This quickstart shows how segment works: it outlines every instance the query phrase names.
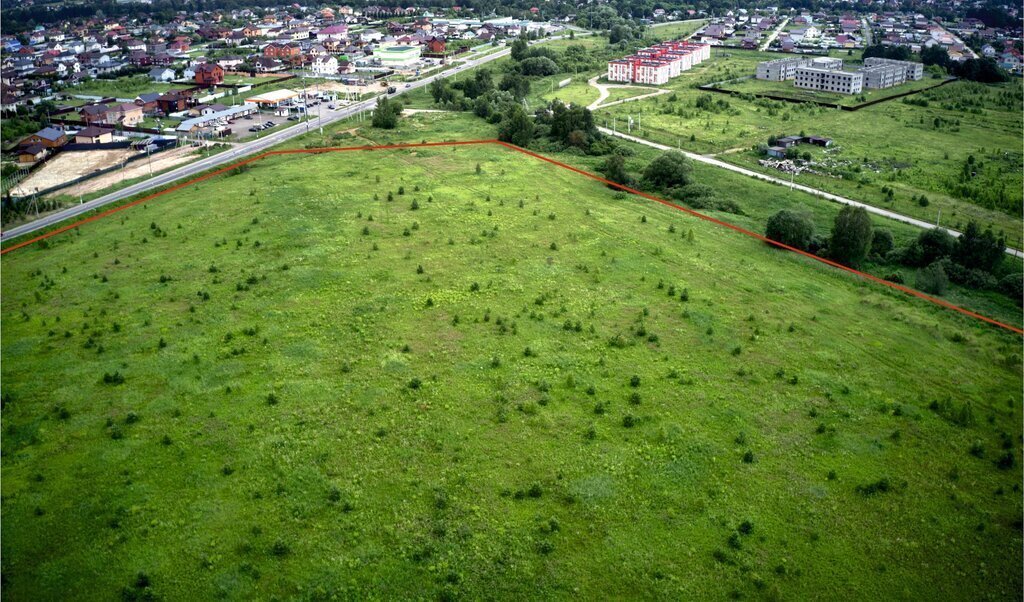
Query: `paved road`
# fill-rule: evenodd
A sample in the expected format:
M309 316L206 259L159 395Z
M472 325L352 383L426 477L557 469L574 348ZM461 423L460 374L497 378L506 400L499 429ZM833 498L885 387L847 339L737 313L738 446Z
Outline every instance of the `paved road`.
M871 213L924 229L935 228L934 224L881 208L863 203L844 197L768 175L744 168L710 157L686 151L679 151L692 160L725 169L757 179L783 185L822 198L839 203L863 208ZM661 150L678 150L668 146L605 128L597 128L603 133ZM1024 253L1017 249L1007 248L1006 253L1015 257L1024 258ZM942 228L955 237L959 237L961 232L948 228Z
M11 228L0 233L0 240L6 241L42 230L63 221L77 217L103 206L195 175L212 168L232 163L244 157L260 153L290 139L316 130L318 120L312 119L307 122L300 123L249 142L237 144L234 148L191 163L84 203L42 217L34 221ZM396 96L428 85L435 80L450 77L510 54L511 48L506 48L478 58L472 59L458 66L410 83L408 88L399 83ZM318 123L323 126L374 109L378 98L375 98L332 110L321 104L322 113ZM531 43L536 44L568 37L569 34L542 39ZM573 28L578 38L591 33Z
M768 49L770 45L776 38L783 29L788 23L790 19L787 16L772 32L766 39L765 41L759 48L760 51L764 51Z

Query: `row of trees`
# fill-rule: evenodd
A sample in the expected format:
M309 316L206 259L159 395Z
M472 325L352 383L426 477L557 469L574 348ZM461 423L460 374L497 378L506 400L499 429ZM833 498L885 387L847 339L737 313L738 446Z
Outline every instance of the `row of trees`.
M828 238L816 236L813 221L807 215L791 210L783 210L770 217L766 226L766 237L794 248L811 252L857 269L866 263L901 265L919 269L916 284L918 288L933 294L943 294L950 281L970 288L1000 291L1021 303L1022 292L1022 273L1004 266L1005 242L990 229L984 230L974 221L970 222L960 237L956 238L943 229L937 228L925 231L907 245L895 249L892 234L886 230L875 229L866 210L861 207L845 206L836 217ZM900 283L904 280L898 271L886 278Z

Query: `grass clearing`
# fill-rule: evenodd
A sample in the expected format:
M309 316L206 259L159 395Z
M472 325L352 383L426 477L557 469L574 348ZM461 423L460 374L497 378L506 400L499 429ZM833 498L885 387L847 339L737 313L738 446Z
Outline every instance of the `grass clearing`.
M930 598L1018 597L1021 590L1020 473L996 467L1006 442L1019 463L1021 385L1019 339L656 205L614 193L597 182L493 146L274 157L239 172L190 187L3 258L3 533L5 588L11 597L61 598L85 590L106 598L147 589L164 599L273 596L532 598L780 596L887 598L908 590ZM448 117L452 135L478 126L436 113L387 136L412 138Z

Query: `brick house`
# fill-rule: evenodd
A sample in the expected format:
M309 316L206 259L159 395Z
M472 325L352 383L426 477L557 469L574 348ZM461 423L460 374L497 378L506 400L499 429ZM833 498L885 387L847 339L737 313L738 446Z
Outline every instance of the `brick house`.
M222 84L224 80L224 70L220 65L208 63L204 63L195 69L195 82L202 86L210 86Z

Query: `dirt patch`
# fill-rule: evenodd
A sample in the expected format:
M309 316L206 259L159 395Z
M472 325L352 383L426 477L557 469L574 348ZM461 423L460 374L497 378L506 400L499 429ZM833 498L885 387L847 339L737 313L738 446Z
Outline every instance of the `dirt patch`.
M151 159L152 165L150 170L150 160L144 159L139 159L127 165L124 170L116 170L95 178L90 179L74 186L60 191L54 194L67 194L73 196L95 192L117 184L124 180L128 180L148 176L197 158L197 149L190 146L184 146L153 155Z
M36 190L43 190L60 185L98 170L110 167L119 163L136 152L128 149L106 149L108 150L70 151L61 153L46 163L23 181L11 192L18 197L31 194Z

